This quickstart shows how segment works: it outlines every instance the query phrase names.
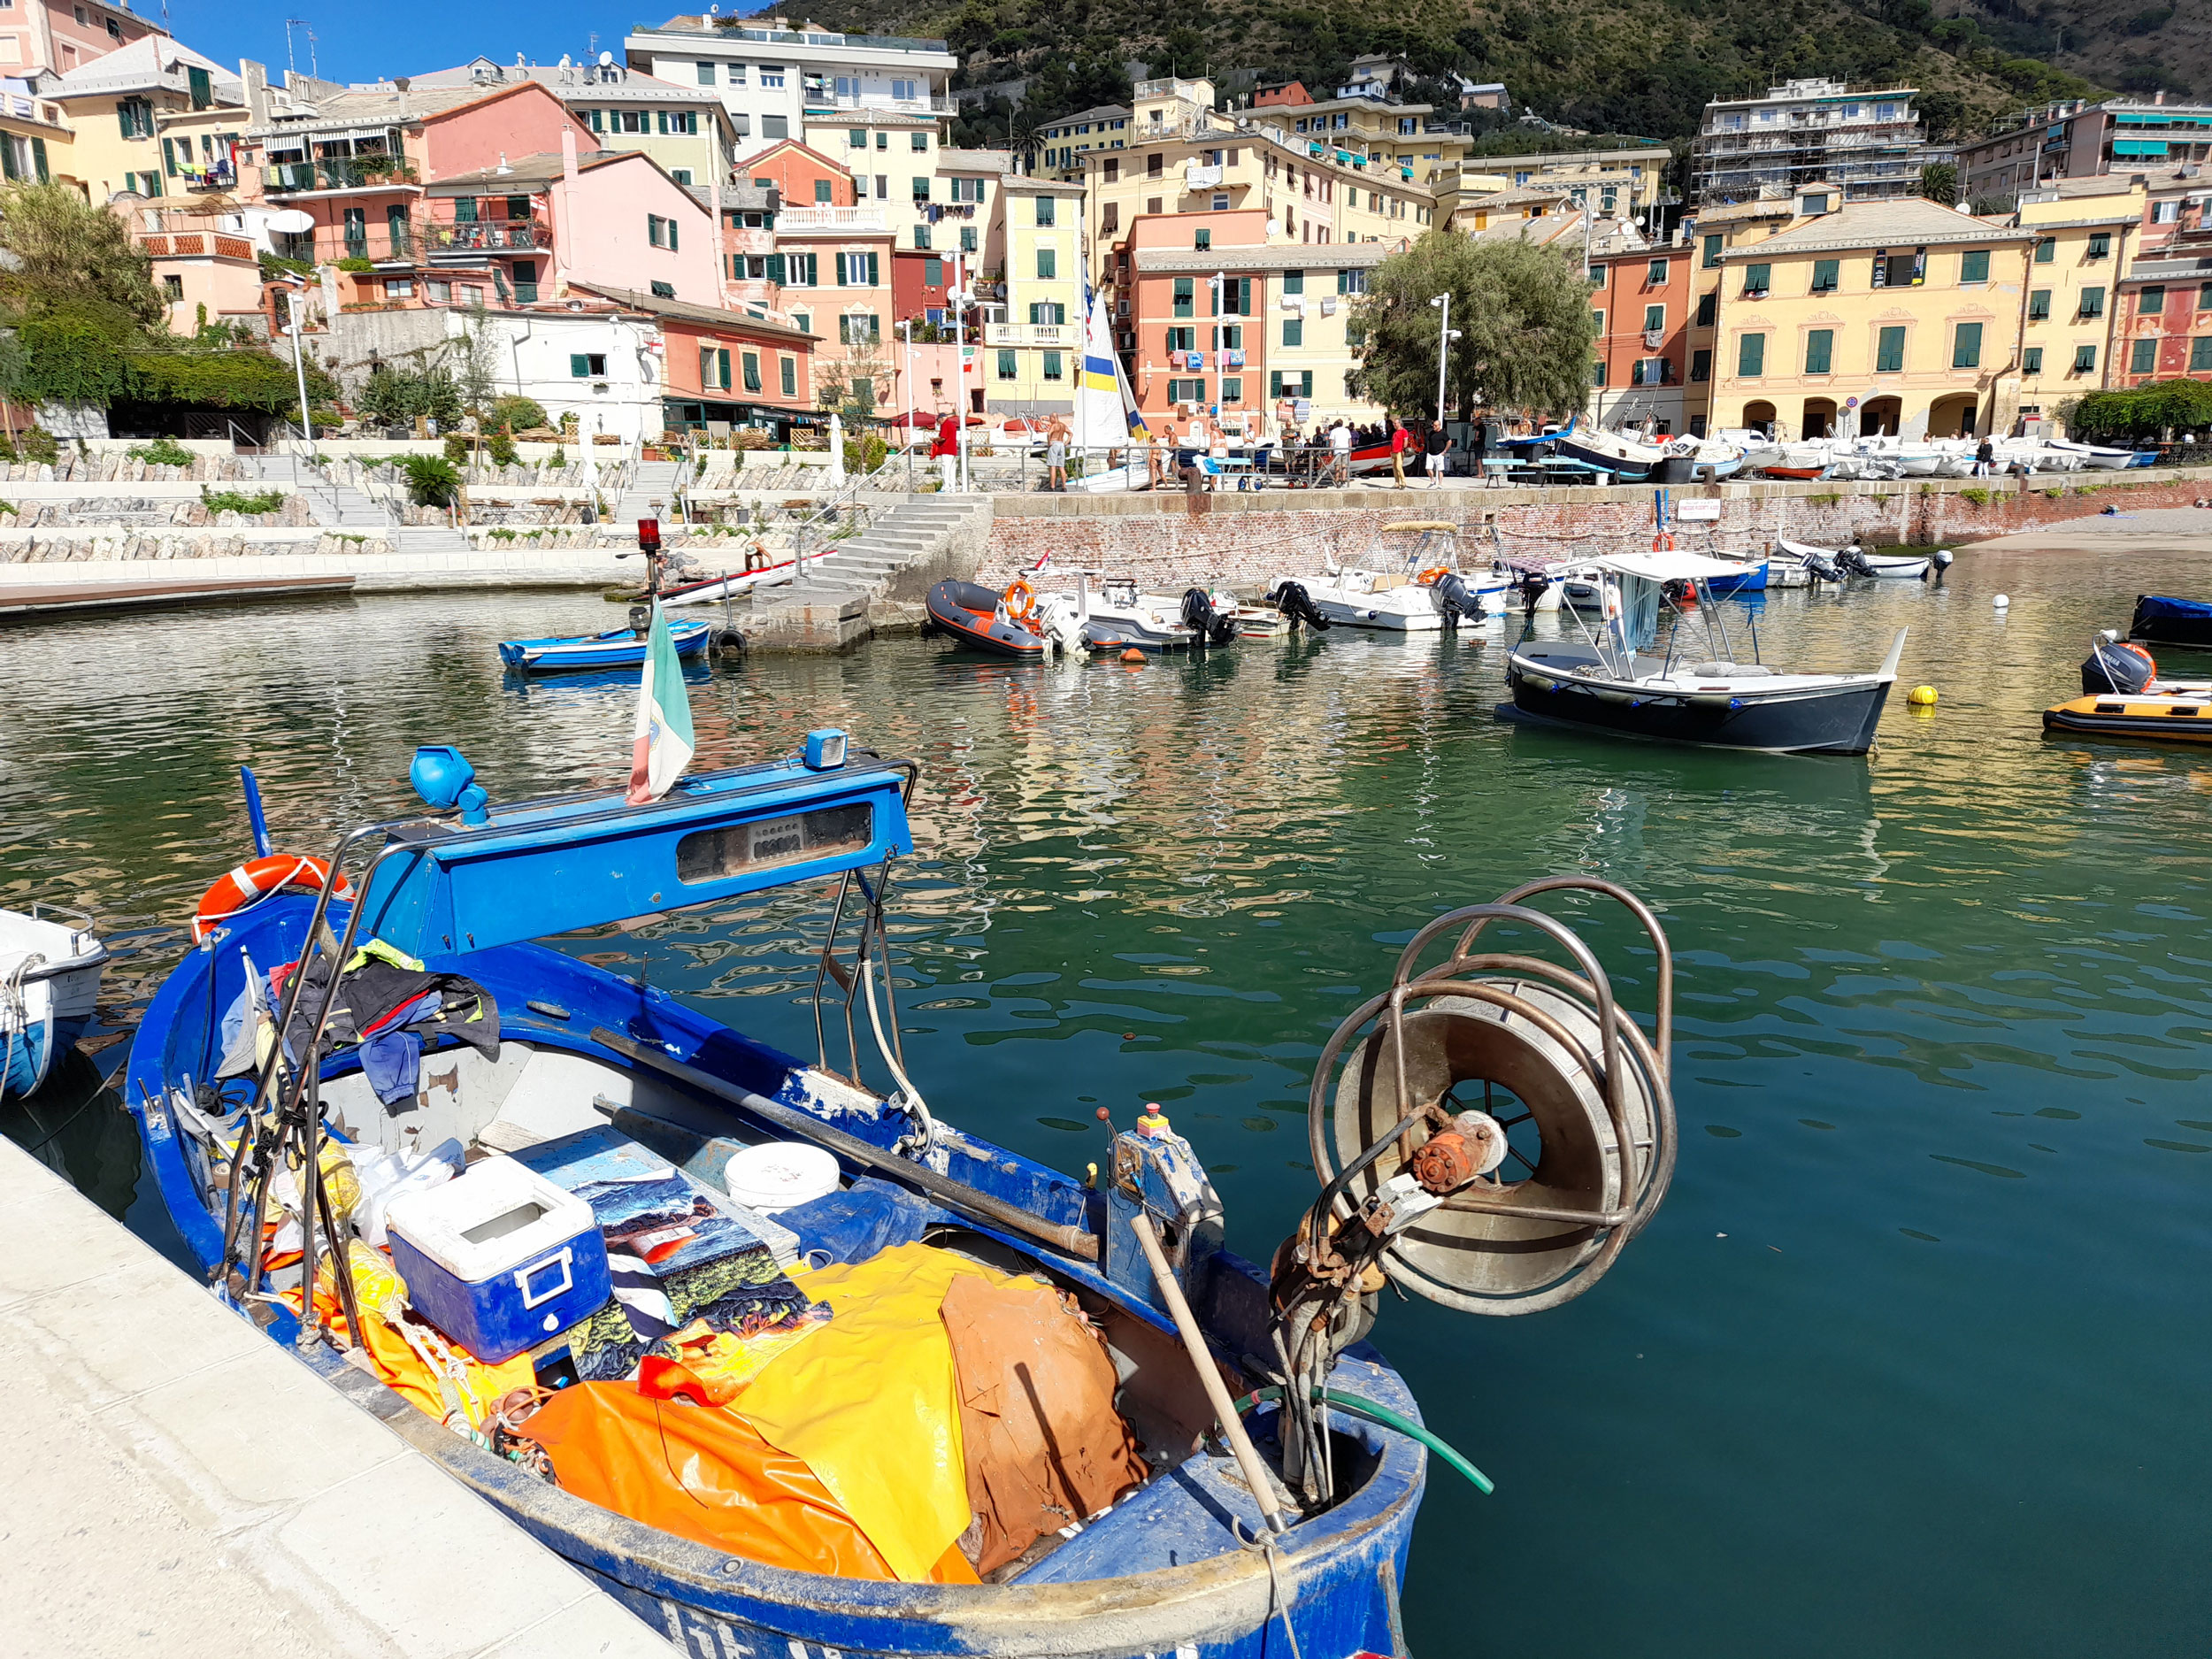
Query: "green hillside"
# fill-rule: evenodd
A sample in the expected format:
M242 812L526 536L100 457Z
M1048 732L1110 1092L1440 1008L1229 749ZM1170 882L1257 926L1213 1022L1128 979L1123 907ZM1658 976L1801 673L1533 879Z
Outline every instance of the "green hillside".
M2093 85L2019 50L2042 27L1992 16L1941 18L1923 0L1510 0L1495 9L1464 0L1417 0L1382 10L1349 0L1222 0L1206 8L1171 0L830 0L811 12L823 25L857 31L943 36L964 58L961 86L1031 76L1028 113L1043 119L1127 91L1120 64L1137 58L1158 73L1297 76L1313 90L1334 85L1353 57L1371 51L1400 54L1427 76L1455 69L1479 81L1504 82L1521 106L1571 127L1675 140L1694 133L1704 103L1798 76L1827 75L1858 84L1917 84L1933 137L1972 132L1985 117L2043 97L2092 94Z

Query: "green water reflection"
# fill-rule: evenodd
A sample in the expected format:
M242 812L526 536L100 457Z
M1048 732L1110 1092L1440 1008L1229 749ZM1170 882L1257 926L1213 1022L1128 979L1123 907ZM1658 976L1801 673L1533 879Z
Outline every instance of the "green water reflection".
M1499 726L1503 636L1407 642L1334 633L1169 664L1025 670L901 641L831 661L761 660L693 681L703 760L787 753L807 726L832 723L926 764L899 906L909 1063L942 1114L1067 1168L1098 1156L1093 1110L1159 1100L1212 1164L1237 1248L1263 1259L1313 1192L1302 1129L1308 1068L1335 1020L1382 982L1395 947L1430 915L1548 872L1587 870L1630 885L1665 916L1679 961L1680 1175L1655 1225L1594 1293L1551 1316L1487 1323L1393 1302L1377 1333L1441 1430L1498 1479L1488 1501L1440 1479L1425 1512L1406 1602L1415 1650L1436 1654L1973 1655L2196 1651L2212 1615L2200 1533L2212 1455L2201 1401L2211 1350L2202 1286L2212 1155L2212 847L2208 757L2046 741L2033 714L2067 693L2091 628L2122 621L2136 591L2212 592L2212 567L2168 557L1964 554L1947 584L1774 595L1759 623L1770 659L1869 666L1908 624L1907 678L1940 687L1933 712L1893 706L1865 762L1714 757ZM119 949L111 1023L125 1024L180 950L193 898L247 843L234 768L258 768L281 845L319 851L343 826L398 808L414 742L459 742L496 795L618 779L626 770L630 686L503 682L490 642L602 622L594 598L512 595L327 603L237 614L205 612L0 634L0 902L46 896L95 908ZM805 988L825 895L803 891L573 943L779 1042L810 1052ZM1648 1007L1650 958L1610 917L1588 921L1630 1001Z

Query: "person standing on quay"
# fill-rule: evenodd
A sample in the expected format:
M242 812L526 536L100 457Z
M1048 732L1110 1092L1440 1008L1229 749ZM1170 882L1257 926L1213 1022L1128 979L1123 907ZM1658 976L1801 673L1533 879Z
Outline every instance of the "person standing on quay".
M949 493L956 489L958 485L959 424L956 414L948 412L941 420L929 454L939 462L941 492Z
M1453 445L1448 433L1440 422L1432 426L1427 434L1424 446L1431 488L1440 487L1446 469L1448 453Z
M1340 419L1330 431L1330 443L1333 459L1332 472L1333 483L1340 488L1348 486L1350 476L1350 460L1353 445L1353 433L1348 423Z
M1403 423L1393 419L1390 444L1395 488L1402 489L1408 488L1405 474L1405 457L1411 445L1410 436Z

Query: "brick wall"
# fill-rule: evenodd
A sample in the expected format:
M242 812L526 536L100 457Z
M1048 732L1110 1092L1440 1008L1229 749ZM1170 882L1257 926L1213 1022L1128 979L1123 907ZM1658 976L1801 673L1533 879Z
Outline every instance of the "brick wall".
M1374 490L1211 495L1194 513L1183 495L999 496L977 580L1002 585L1048 553L1061 569L1099 568L1169 590L1198 582L1248 587L1320 572L1328 556L1345 561L1368 546L1387 523L1429 519L1454 523L1469 554L1489 552L1531 564L1650 546L1655 491L1645 486L1599 489ZM1739 555L1767 551L1778 536L1820 545L1966 542L2102 511L2178 505L2212 495L2212 469L2131 473L2085 472L2029 480L1915 480L1880 483L1758 483L1671 493L1674 503L1719 495L1721 518L1674 524L1677 548Z

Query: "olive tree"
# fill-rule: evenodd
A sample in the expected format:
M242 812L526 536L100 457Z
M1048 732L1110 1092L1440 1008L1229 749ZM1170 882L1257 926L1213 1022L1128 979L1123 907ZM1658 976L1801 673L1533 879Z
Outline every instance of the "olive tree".
M1434 414L1441 316L1432 299L1449 292L1451 325L1460 337L1449 342L1445 377L1447 410L1465 419L1483 406L1563 419L1582 408L1587 395L1595 330L1587 283L1578 260L1562 251L1515 240L1478 241L1437 228L1376 268L1349 320L1363 336L1350 390L1404 419Z

